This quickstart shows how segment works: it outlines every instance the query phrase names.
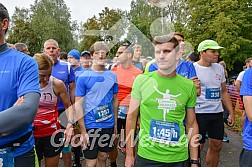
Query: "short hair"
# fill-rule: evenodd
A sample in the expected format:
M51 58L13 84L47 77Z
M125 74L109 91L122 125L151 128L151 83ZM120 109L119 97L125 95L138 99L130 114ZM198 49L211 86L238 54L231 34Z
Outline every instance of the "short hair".
M248 57L245 61L245 64L250 63L250 62L252 59L252 57L249 58Z
M34 58L37 62L39 70L46 70L52 67L54 63L52 58L48 55L44 53L38 53L33 56Z
M134 51L132 47L127 43L124 43L119 46L121 47L125 47L127 52L131 53L133 56L134 52Z
M59 58L62 59L67 59L68 55L66 52L60 52Z
M106 43L101 41L98 41L96 42L91 46L89 50L90 50L90 54L93 55L95 51L103 50L107 53L105 54L108 55L109 49L109 48Z
M0 21L2 21L7 18L8 19L8 23L10 19L8 11L6 7L1 3L0 4ZM7 33L8 29L8 27L5 32L5 35Z
M27 49L27 45L23 43L16 43L15 46L16 50L22 52L23 52L26 47Z
M193 52L187 57L190 58L191 61L195 62L199 61L199 54L197 52Z
M176 32L175 31L174 36L177 35L183 38L184 40L184 35L178 32Z
M142 49L142 46L138 44L136 44L131 48L135 49L139 49L138 48Z
M16 50L15 45L10 43L7 43L8 47Z
M176 53L179 52L180 49L178 40L173 36L172 38L170 35L161 35L163 36L158 36L154 37L153 43L155 44L153 45L156 45L170 42L174 44L175 51Z
M57 48L59 48L58 42L56 40L52 39L49 39L45 41L44 44L44 49L46 47L46 43L50 42L54 43Z

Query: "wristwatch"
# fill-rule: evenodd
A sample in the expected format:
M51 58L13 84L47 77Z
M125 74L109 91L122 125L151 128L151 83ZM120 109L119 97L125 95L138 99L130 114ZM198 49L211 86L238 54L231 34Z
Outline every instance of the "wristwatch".
M200 165L201 163L201 161L199 157L197 160L195 160L191 159L190 162L192 164L196 164Z
M75 120L70 120L67 122L73 125L75 124Z

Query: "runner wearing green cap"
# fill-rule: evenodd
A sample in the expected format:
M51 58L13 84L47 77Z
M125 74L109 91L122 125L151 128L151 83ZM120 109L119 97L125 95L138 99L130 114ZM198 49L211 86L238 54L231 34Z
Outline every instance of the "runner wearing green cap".
M206 159L207 166L217 167L219 159L219 155L221 150L224 130L223 117L223 112L222 101L229 112L228 123L229 127L234 125L234 114L231 101L228 92L226 88L226 81L223 67L217 63L219 54L217 50L224 47L219 46L217 42L212 40L205 40L200 43L198 47L198 51L200 55L200 60L194 64L198 78L201 82L201 95L197 97L196 114L197 121L199 126L199 132L202 136L202 139L200 141L202 151L205 141L205 136L207 132L209 139L209 147L207 152Z

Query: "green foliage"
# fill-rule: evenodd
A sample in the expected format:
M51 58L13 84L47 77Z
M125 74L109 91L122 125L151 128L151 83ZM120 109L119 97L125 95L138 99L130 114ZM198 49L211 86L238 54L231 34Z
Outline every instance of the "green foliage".
M206 0L187 0L189 7L187 10L190 15L188 22L188 36L191 43L196 46L203 40L208 39L212 39L217 41L220 45L226 48L221 50L221 57L227 64L229 70L233 69L234 63L239 62L243 63L244 59L251 56L247 53L252 52L251 42L252 44L251 31L251 23L252 25L251 14L252 10L249 6L249 1L225 0L221 1L215 0L210 1Z
M12 29L9 34L7 41L12 42L10 43L23 42L27 44L32 54L40 52L43 47L43 43L48 39L52 38L58 41L60 48L64 51L68 51L72 49L76 43L73 38L73 33L77 28L76 23L71 21L71 16L69 10L63 0L35 0L34 5L31 5L30 9L20 9L16 7L15 13L12 18Z
M119 38L115 36L111 37L110 34L106 34L106 30L110 30L112 26L113 26L120 20L124 13L121 10L117 9L110 9L107 7L105 7L98 15L98 17L94 15L92 18L88 19L86 23L83 24L83 30L81 31L92 30L104 30L100 34L95 36L87 35L83 32L84 36L83 35L83 40L81 41L81 45L80 50L89 50L90 46L97 41L108 41L108 43L111 39L109 38ZM115 48L113 48L111 52L114 53L115 53ZM110 55L110 57L113 57L113 55Z

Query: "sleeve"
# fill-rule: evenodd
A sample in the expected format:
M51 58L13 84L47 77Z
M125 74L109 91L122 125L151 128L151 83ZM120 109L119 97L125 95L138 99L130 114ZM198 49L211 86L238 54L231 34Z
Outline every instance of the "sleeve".
M186 105L186 108L192 108L196 106L196 102L197 98L196 88L194 84L192 84L192 88L190 92L191 94L189 97L189 99Z
M157 64L156 62L152 62L154 63L150 64L148 71L148 72L152 72L157 70L158 69Z
M84 82L88 79L86 77L81 75L80 77L79 75L76 85L75 96L77 96L82 97L86 95L86 82Z
M30 57L27 59L25 58L20 66L19 73L19 77L17 85L18 87L17 91L18 97L30 92L35 92L40 93L39 80L38 66L34 58L30 58Z
M141 88L140 90L141 86L141 80L142 76L141 78L142 75L138 75L134 81L133 84L132 88L131 97L137 100L141 100L142 99L141 94Z
M251 80L252 74L252 69L248 69L250 70L246 70L246 73L245 71L244 75L242 79L242 83L241 86L240 95L247 96L252 96L252 78Z
M15 131L21 127L23 127L28 124L33 122L37 112L39 103L40 95L41 94L33 92L31 93L24 94L24 100L20 105L14 106L5 110L1 112L0 113L0 127L4 127L5 128L0 128L0 133L7 133Z
M225 71L224 72L224 67L219 64L218 64L220 67L221 72L221 76L222 82L220 83L222 83L226 82Z
M241 81L242 81L244 73L245 73L245 71L241 71L243 72L240 72L236 80Z
M195 68L193 64L194 63L188 62L189 64L189 73L188 77L189 79L193 77L197 76Z
M71 65L70 64L70 69L68 77L68 82L71 83L75 81L75 74ZM68 63L68 65L69 65L69 64Z

